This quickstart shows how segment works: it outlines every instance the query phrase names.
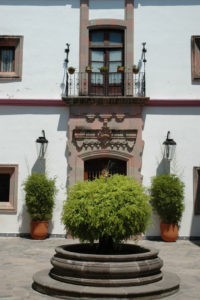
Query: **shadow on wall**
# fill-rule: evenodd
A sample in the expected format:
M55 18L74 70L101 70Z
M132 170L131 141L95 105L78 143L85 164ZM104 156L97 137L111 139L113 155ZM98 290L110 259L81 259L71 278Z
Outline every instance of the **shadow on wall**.
M140 6L184 6L199 5L199 0L189 0L191 1L185 0L164 0L166 1L160 0L147 0L149 1L143 0L135 0L134 3L134 7L137 8Z
M197 240L197 238L200 242L200 216L199 214L195 214L195 212L193 209L193 214L192 219L190 231L190 237L192 241L195 240ZM195 245L197 243L194 241ZM200 243L197 245L200 246Z
M160 220L158 215L153 212L152 213L152 222L148 227L146 232L145 233L145 237L150 240L153 239L158 239L159 241L160 237Z
M32 168L31 173L38 173L40 174L45 173L46 169L46 159L44 158L37 158L37 159Z
M19 227L19 233L22 234L26 234L30 233L30 217L28 213L27 214L27 209L25 203L23 203L23 205L17 218L18 219Z
M29 0L31 1L23 0L17 0L19 1L13 0L0 0L0 5L18 6L67 6L67 5L72 7L73 8L80 8L80 1L78 0L41 0Z
M156 175L165 174L170 174L170 161L164 158L163 157L159 164L156 170Z

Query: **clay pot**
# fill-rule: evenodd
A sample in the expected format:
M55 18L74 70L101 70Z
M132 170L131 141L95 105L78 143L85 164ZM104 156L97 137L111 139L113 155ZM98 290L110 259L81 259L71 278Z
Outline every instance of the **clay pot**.
M177 240L178 236L178 225L176 224L169 224L162 222L160 224L161 236L162 240L169 242L175 242Z
M68 70L69 74L73 75L75 73L75 69L73 68L68 68Z
M35 239L39 239L37 240L44 239L47 237L48 231L48 221L36 221L32 220L31 223L31 231L30 233L32 238Z
M133 68L133 72L134 74L138 74L139 72L139 68Z
M117 70L118 73L124 73L124 67L120 66L122 67L118 67Z

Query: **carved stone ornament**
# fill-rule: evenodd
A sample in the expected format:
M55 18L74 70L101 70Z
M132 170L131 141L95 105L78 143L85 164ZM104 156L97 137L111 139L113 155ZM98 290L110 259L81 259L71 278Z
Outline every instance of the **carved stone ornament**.
M78 127L73 130L73 142L75 146L76 146L78 151L90 149L92 150L97 149L110 149L125 150L129 152L132 151L136 140L137 134L137 130L123 130L111 129L107 126L107 122L104 122L104 123L101 129L90 129L82 127L82 128Z

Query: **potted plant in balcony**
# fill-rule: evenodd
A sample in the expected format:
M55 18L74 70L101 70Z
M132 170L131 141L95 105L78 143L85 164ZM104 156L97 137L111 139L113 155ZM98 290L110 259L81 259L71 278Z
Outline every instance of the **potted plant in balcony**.
M139 67L135 65L134 64L132 70L134 74L138 74L139 72Z
M117 250L119 244L133 235L136 236L144 232L148 224L151 213L151 209L149 203L149 197L145 192L144 188L140 184L134 180L125 176L116 174L107 178L101 177L92 181L79 182L72 187L69 192L63 207L62 221L68 231L69 230L72 236L78 238L82 241L87 241L93 244L95 240L98 240L97 249L92 249L98 253L112 253Z
M107 66L103 66L99 68L100 72L103 74L108 73L109 69Z
M31 217L31 237L35 239L43 239L47 237L48 231L48 221L51 219L53 211L55 193L56 195L55 179L48 179L45 174L40 174L34 173L29 176L24 183L25 198L27 210Z
M124 73L125 67L120 65L117 67L117 72L120 73Z
M161 221L160 227L161 231L161 236L164 241L173 242L177 240L178 234L178 225L181 220L184 207L183 201L184 199L184 185L177 176L170 174L161 174L156 176L152 179L151 194L151 203L153 207L160 217Z
M86 66L85 70L87 73L91 73L92 71L92 67L93 66L90 65Z
M68 70L69 74L71 74L71 75L75 73L75 68L71 66L67 68L69 69Z

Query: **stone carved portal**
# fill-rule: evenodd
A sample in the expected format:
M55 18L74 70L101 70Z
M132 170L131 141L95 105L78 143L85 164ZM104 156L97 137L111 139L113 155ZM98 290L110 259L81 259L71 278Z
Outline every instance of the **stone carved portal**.
M98 105L82 105L78 106L74 105L70 105L69 129L68 142L68 181L69 185L73 185L76 181L86 179L85 170L85 166L88 164L89 160L106 159L113 161L121 161L126 167L125 173L129 176L134 178L140 182L142 178L141 176L142 154L144 144L142 140L142 127L143 123L141 114L142 110L142 106L136 105L106 105L102 106Z

